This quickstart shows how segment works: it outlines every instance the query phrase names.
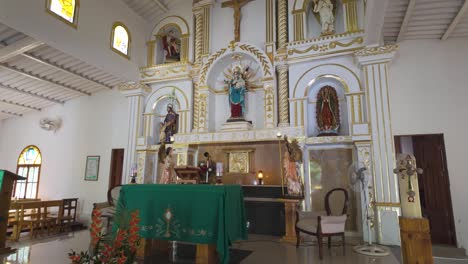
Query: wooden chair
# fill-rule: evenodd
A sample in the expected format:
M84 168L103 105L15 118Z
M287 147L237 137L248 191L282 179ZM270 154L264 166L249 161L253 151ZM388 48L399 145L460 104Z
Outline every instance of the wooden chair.
M331 236L342 236L343 254L345 256L345 227L347 216L347 210L349 202L348 192L342 188L335 188L328 192L325 197L325 204L326 214L319 212L302 212L299 210L296 211L296 223L295 227L297 239L296 248L298 248L300 244L300 232L302 232L317 237L319 249L319 255L320 259L323 259L323 238L328 236L328 248L331 249ZM344 202L343 207L339 215L336 216L332 215L332 211L330 207L330 197L336 192L342 192L344 196Z
M17 211L17 216L14 220L10 221L14 229L13 234L13 239L18 242L20 234L24 227L28 227L30 234L31 239L36 236L37 230L36 228L40 227L41 223L41 214L42 202L22 202L13 204L13 209Z
M51 229L52 230L56 232L59 232L61 227L61 218L63 215L64 200L53 200L51 201L44 201L43 204L43 213L43 217L41 221L43 228L47 229L47 234L50 234Z
M62 212L60 216L60 220L59 220L61 231L65 230L66 226L67 227L71 230L72 230L72 225L75 223L76 219L77 204L78 198L69 198L61 200L63 201L63 208Z

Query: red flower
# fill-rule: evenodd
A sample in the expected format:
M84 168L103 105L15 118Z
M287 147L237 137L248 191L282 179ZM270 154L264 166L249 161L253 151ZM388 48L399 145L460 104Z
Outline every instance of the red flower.
M127 262L127 257L125 256L123 251L121 251L121 254L117 262L119 264L125 264L126 260Z

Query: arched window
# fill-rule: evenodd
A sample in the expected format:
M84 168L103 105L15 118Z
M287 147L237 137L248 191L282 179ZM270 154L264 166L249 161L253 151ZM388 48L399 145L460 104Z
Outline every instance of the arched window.
M33 199L37 198L38 188L42 158L40 151L36 146L30 145L23 150L19 156L17 166L17 174L27 178L26 180L22 180L16 181L14 189L13 196L20 199Z
M70 25L76 28L77 26L77 22L79 6L79 0L46 0L47 7L47 11L54 16L65 22Z
M128 28L123 24L119 22L115 22L112 28L111 41L111 49L119 54L124 56L125 57L129 58L129 53L131 41L131 37Z

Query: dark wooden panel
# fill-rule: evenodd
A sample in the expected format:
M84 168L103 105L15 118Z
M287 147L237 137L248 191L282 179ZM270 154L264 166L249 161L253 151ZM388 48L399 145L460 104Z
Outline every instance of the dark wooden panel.
M283 236L285 233L285 216L284 203L274 202L263 202L245 201L246 216L249 223L249 233L254 234L259 234L277 236Z
M446 162L445 149L443 135L427 135L413 136L413 147L418 167L424 170L423 174L419 176L419 182L421 199L421 203L423 215L429 219L432 242L440 244L456 245L455 228L454 223L449 180Z

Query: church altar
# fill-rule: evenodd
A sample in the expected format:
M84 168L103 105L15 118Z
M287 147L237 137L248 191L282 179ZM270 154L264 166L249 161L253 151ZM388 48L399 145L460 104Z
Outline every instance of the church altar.
M225 185L221 186L207 185L162 185L147 184L143 185L124 185L119 196L117 214L122 214L129 211L140 210L140 236L145 239L188 242L202 244L215 244L221 263L229 263L229 247L233 241L247 239L247 231L242 188L238 185ZM116 223L114 228L118 227L120 223Z

